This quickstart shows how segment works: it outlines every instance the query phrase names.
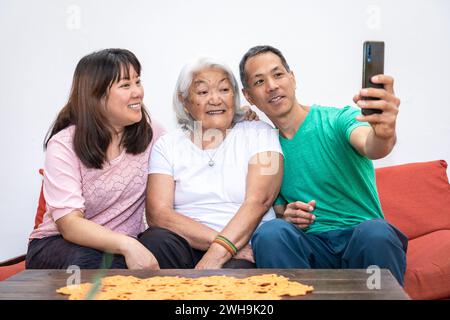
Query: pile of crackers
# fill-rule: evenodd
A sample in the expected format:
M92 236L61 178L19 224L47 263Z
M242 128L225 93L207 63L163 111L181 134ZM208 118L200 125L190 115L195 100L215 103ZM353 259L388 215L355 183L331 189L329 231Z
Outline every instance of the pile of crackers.
M100 288L93 298L97 300L275 300L280 299L284 296L301 296L313 291L313 287L290 280L286 277L274 274L265 274L242 278L238 278L227 276L211 276L195 278L189 278L174 276L152 277L144 279L131 276L111 276L102 278ZM91 287L92 283L83 283L83 284L64 287L57 290L59 294L68 295L70 300L85 300Z

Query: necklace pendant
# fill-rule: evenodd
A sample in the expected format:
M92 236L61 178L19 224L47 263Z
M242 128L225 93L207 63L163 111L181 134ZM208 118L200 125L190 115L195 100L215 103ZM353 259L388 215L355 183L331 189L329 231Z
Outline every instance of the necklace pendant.
M211 167L215 165L215 162L211 159L208 163L209 166Z

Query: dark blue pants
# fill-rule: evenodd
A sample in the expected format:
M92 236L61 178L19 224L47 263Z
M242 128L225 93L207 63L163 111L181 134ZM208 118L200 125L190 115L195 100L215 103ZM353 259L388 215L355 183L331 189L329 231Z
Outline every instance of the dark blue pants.
M256 262L257 268L292 268L343 269L357 269L366 268L372 265L388 269L403 287L406 266L406 260L407 240L406 236L383 219L377 219L365 221L353 228L310 234L306 233L292 224L280 219L275 219L265 223L257 229L252 238L252 246Z

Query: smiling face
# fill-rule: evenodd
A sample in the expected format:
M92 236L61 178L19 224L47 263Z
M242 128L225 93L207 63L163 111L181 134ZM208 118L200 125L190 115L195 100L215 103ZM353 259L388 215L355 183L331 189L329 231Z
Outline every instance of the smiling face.
M295 91L296 85L295 77L292 72L288 72L283 65L281 59L275 54L271 52L266 52L252 57L248 59L245 65L245 71L247 78L247 88L244 88L243 92L246 98L251 104L255 105L271 119L281 117L288 114L296 103Z
M189 93L184 105L187 111L195 121L201 121L203 131L210 129L218 129L224 132L231 127L234 114L234 94L232 86L227 73L220 69L216 68L206 68L194 73L192 82L189 88Z
M125 127L141 121L142 117L142 112L144 92L143 88L141 85L140 77L136 72L133 67L130 66L128 72L129 77L124 77L125 73L123 71L121 77L118 81L114 81L107 93L105 102L106 116L110 123L117 132L121 132Z

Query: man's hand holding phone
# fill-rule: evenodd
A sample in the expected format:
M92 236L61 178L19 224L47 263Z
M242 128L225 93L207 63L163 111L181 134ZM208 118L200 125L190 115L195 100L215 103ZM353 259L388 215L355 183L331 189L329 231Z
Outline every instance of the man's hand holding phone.
M353 100L357 105L363 109L377 109L383 112L379 113L375 113L368 115L363 115L356 117L357 121L367 122L371 125L377 138L388 139L395 136L396 123L397 115L399 111L400 100L395 96L394 89L394 79L387 75L377 75L370 78L373 83L384 85L382 89L372 88L362 88L358 94L354 96ZM377 98L379 100L363 100L368 97Z
M400 100L394 95L394 80L391 76L384 75L385 45L384 41L365 41L363 45L363 59L362 88L358 94L354 96L353 100L362 110L362 115L355 118L359 121L368 122L372 127L377 138L384 140L391 139L395 139L395 132L397 115L399 110Z

